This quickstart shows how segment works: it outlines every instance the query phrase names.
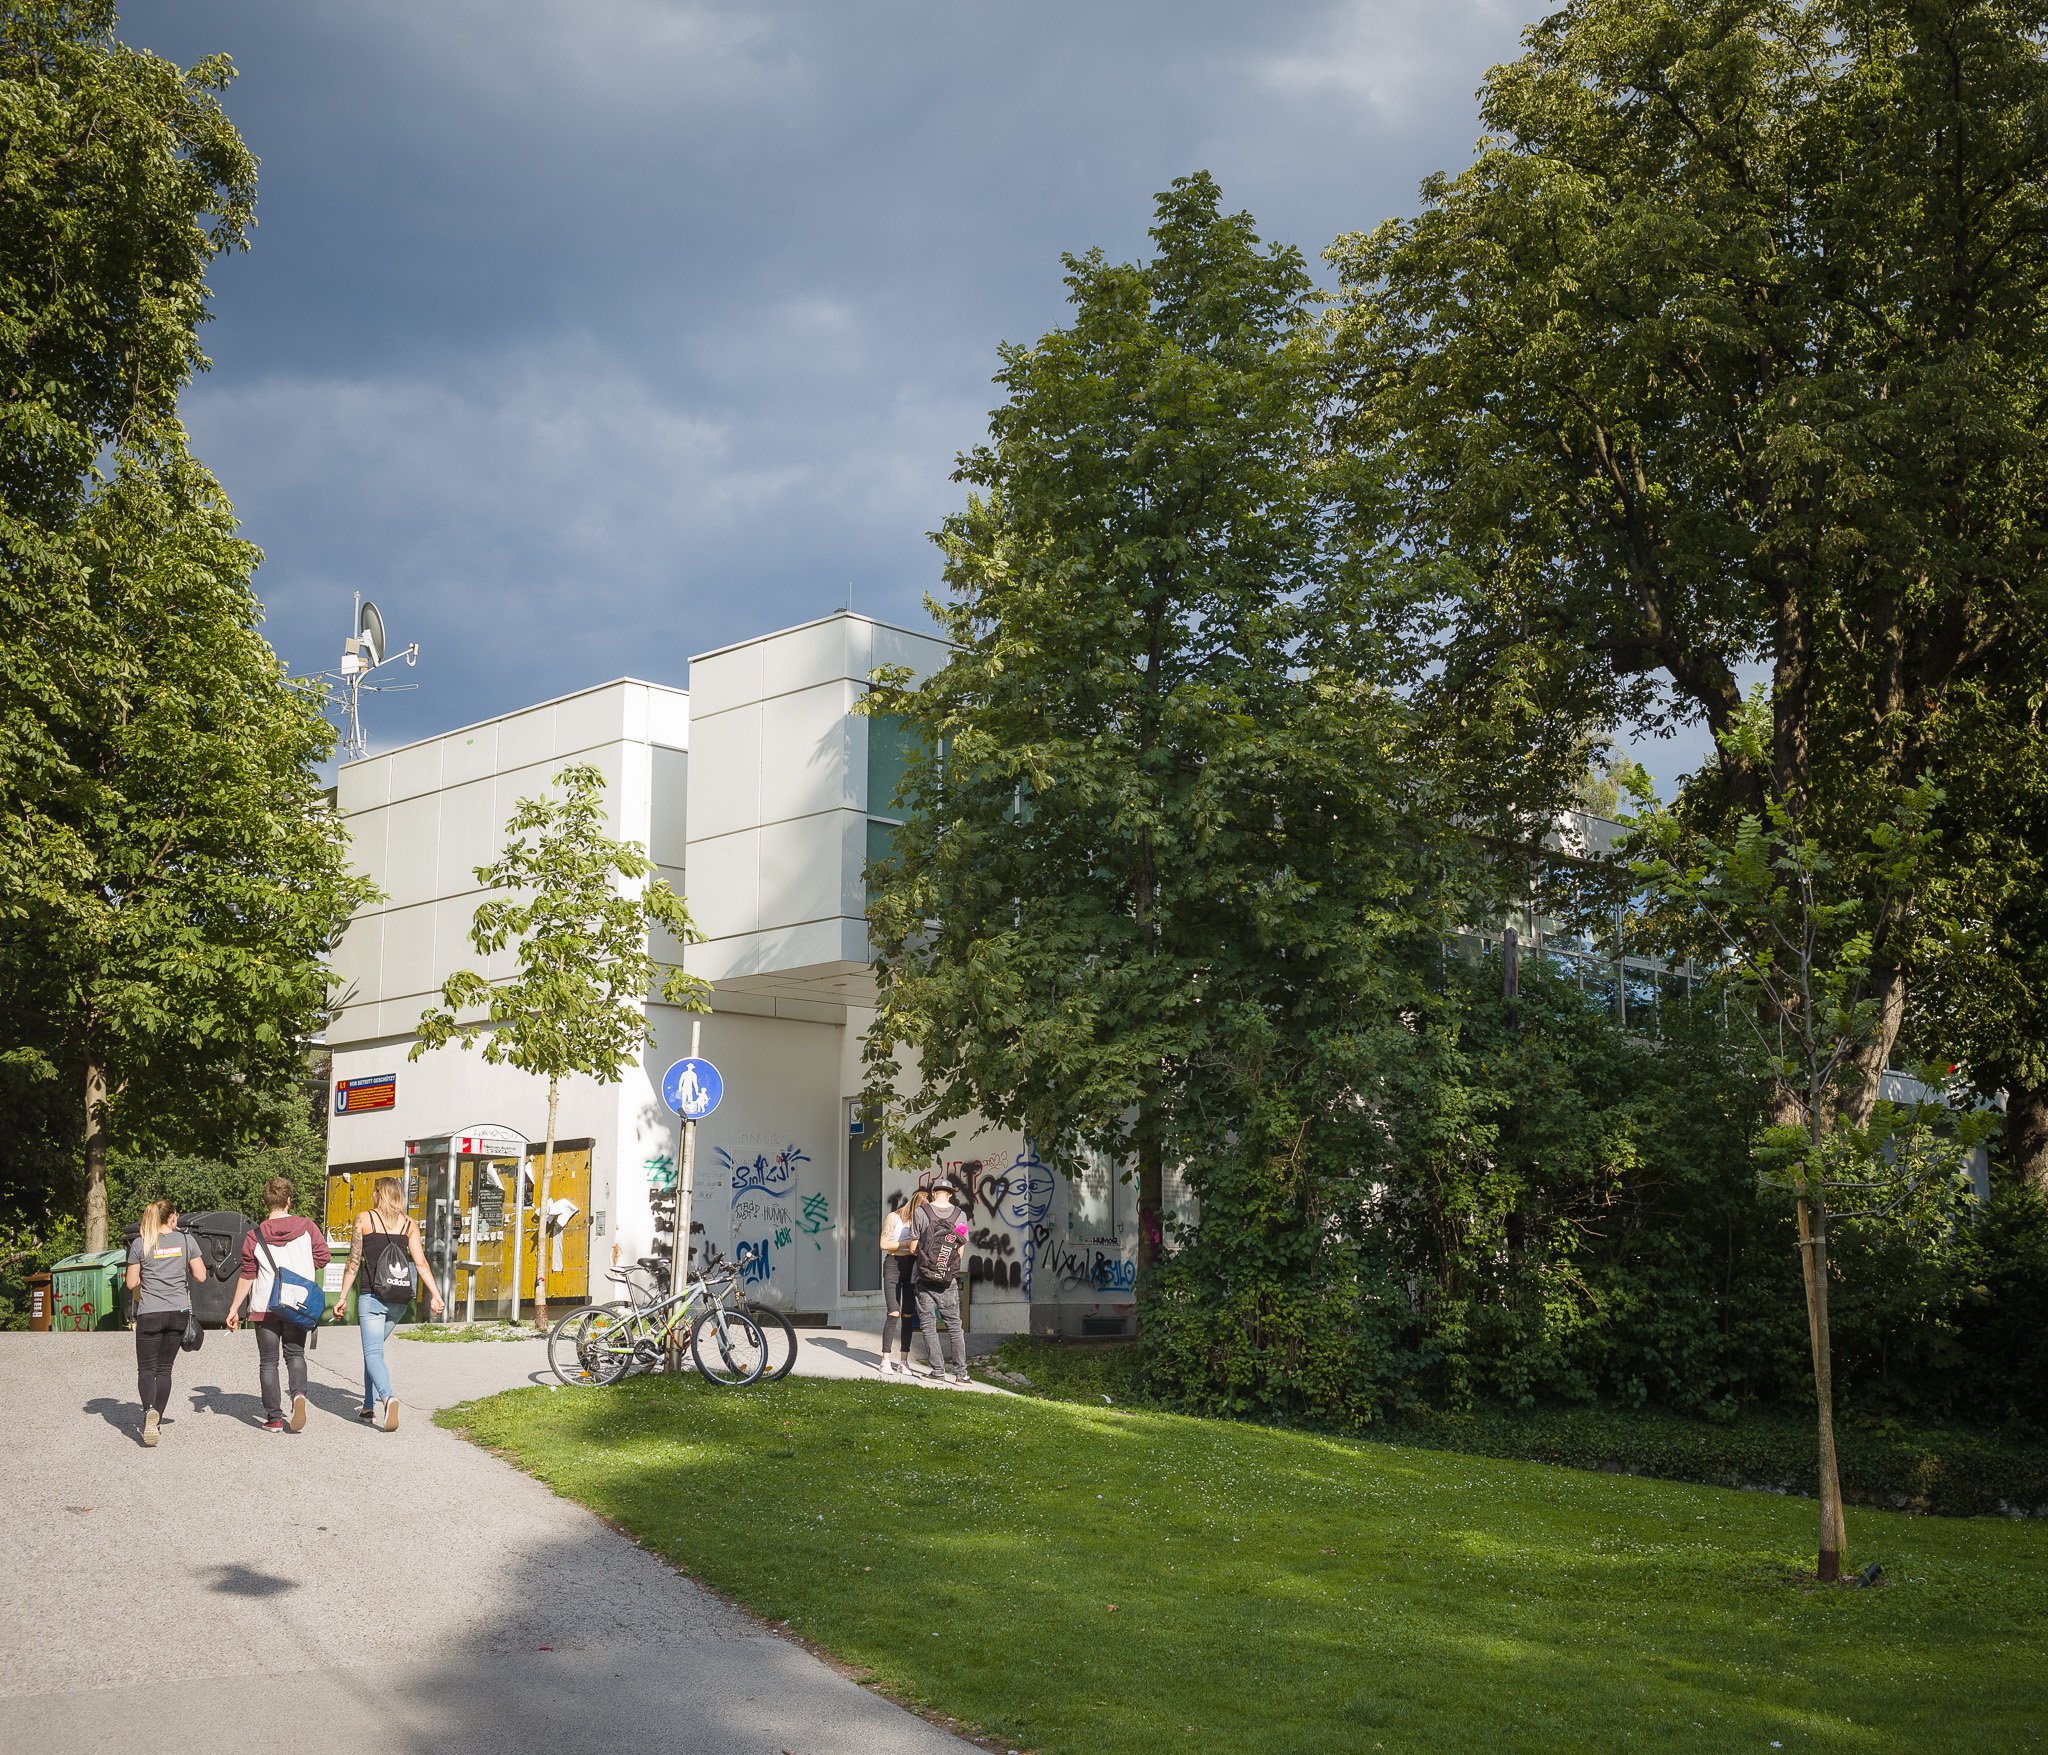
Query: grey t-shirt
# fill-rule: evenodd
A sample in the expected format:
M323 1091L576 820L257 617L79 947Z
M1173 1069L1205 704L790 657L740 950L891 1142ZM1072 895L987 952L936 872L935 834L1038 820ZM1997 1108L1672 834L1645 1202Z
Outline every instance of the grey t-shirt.
M154 1250L145 1256L143 1239L139 1236L128 1245L127 1262L141 1266L140 1284L135 1309L137 1315L186 1312L191 1308L188 1261L201 1258L195 1236L175 1230L160 1232Z

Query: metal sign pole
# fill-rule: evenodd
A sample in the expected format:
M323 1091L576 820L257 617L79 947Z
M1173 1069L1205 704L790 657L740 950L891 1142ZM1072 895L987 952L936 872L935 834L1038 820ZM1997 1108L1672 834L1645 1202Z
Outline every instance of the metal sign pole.
M681 1268L680 1278L671 1277L671 1292L686 1289L688 1284L692 1233L696 1123L694 1118L684 1114L681 1124L676 1224L676 1262ZM701 1040L701 1021L693 1019L690 1058L697 1059Z
M513 1169L514 1185L513 1248L512 1301L509 1321L514 1326L518 1325L523 1267L524 1194L524 1153L515 1159Z

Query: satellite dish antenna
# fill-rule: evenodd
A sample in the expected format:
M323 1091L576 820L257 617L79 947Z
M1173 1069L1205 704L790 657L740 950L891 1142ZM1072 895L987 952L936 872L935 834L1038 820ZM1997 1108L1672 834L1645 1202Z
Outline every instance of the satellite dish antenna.
M362 668L366 671L381 665L384 660L386 649L386 634L382 616L374 602L365 599L360 605L357 634L363 648L365 659Z
M377 684L367 680L386 663L397 663L401 658L410 669L417 661L419 650L417 642L387 658L386 629L378 606L357 594L352 633L346 638L339 670L322 676L339 683L339 696L329 695L341 708L343 720L340 743L346 758L360 760L367 754L360 718L360 694L409 689L417 685Z

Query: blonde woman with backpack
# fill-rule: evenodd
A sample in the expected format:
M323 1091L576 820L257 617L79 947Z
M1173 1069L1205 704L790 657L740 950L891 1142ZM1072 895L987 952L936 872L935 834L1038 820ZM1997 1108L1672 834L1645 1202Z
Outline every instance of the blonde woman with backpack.
M191 1316L190 1282L206 1279L206 1267L195 1237L178 1229L178 1216L170 1201L149 1202L141 1214L137 1238L127 1247L126 1285L136 1299L134 1324L139 1397L143 1410L142 1445L155 1448L172 1386L172 1371Z
M427 1260L418 1226L405 1210L403 1185L399 1178L386 1176L375 1182L373 1208L357 1216L353 1244L333 1314L340 1321L351 1288L362 1274L357 1310L364 1365L364 1393L358 1417L388 1432L398 1427L398 1403L392 1393L384 1347L388 1336L424 1287L434 1316L443 1315L444 1302Z

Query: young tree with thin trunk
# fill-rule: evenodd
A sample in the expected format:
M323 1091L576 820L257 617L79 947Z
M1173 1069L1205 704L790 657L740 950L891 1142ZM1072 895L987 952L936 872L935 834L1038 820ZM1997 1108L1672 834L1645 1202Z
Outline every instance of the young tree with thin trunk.
M1807 1320L1816 1408L1820 1523L1816 1571L1823 1583L1839 1579L1847 1547L1836 1443L1830 1299L1832 1227L1855 1220L1911 1228L1939 1239L1953 1232L1971 1188L1965 1160L1989 1130L1990 1117L1928 1105L1859 1100L1869 1043L1883 1028L1884 990L1872 967L1875 935L1909 914L1935 848L1930 822L1941 796L1928 788L1900 790L1846 871L1788 802L1771 796L1762 812L1742 815L1726 840L1700 834L1654 804L1646 778L1634 786L1643 810L1631 839L1632 867L1672 945L1723 971L1734 986L1731 1014L1756 1030L1779 1096L1778 1111L1757 1142L1761 1180L1790 1196ZM1761 761L1767 722L1760 707L1736 719L1726 735L1747 744L1746 757Z
M508 844L498 859L474 873L490 893L475 909L469 938L479 958L513 951L518 972L501 982L474 971L459 971L442 984L441 1004L422 1013L410 1059L451 1043L480 1048L485 1060L547 1079L545 1148L539 1189L534 1294L538 1325L548 1324L546 1242L561 1083L578 1074L611 1084L622 1078L652 1038L649 1001L708 1011L707 984L652 955L651 933L665 929L680 948L698 939L683 900L670 889L644 847L606 833L603 773L593 764L576 764L554 775L555 798L521 799L507 824Z

